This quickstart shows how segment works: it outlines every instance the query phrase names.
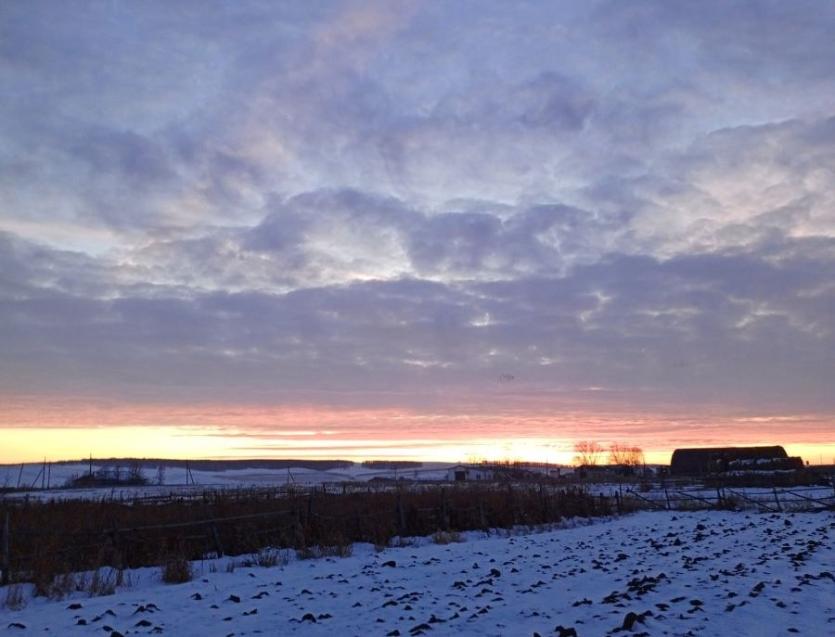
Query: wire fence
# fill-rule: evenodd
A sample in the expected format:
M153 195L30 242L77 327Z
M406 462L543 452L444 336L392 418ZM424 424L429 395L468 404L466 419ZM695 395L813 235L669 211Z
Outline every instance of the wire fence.
M658 484L634 483L565 486L554 482L530 483L409 483L344 483L309 486L258 487L227 489L205 488L161 495L73 500L0 499L0 584L29 581L45 591L60 574L110 567L121 569L164 564L174 558L189 559L256 553L266 547L287 548L305 552L317 547L331 547L338 555L356 541L387 545L393 538L558 522L564 518L603 516L641 510L757 510L766 512L835 510L835 487L795 487L749 488L667 481Z
M835 511L835 490L827 487L763 488L746 489L718 486L713 489L695 487L690 489L664 488L642 492L634 488L627 488L624 493L636 502L638 507L659 510L689 510L700 509L745 510L753 509L767 512L802 511Z
M209 557L256 553L265 547L291 548L303 552L316 547L335 547L337 552L357 541L386 546L394 537L426 536L436 533L554 523L569 517L607 516L620 511L622 496L592 495L580 488L565 488L547 484L508 484L456 485L334 491L319 489L207 493L203 496L161 501L138 500L130 502L103 500L42 502L21 500L0 500L0 519L4 522L1 561L3 583L31 581L45 591L60 574L96 569L104 565L119 569L163 564L174 558L193 560Z

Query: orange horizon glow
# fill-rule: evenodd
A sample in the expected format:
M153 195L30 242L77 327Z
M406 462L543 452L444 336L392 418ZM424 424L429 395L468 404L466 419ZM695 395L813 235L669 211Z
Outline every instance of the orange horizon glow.
M572 464L574 442L591 439L601 444L626 443L643 448L647 463L666 464L675 447L783 445L790 455L798 455L811 464L835 464L835 449L831 419L816 415L722 415L638 414L622 411L544 411L538 408L463 412L341 408L310 405L286 406L184 405L126 405L78 400L42 402L36 406L23 400L5 401L0 410L0 463L12 463L115 457L218 459L278 458L366 460L397 459L448 462L471 460L516 460Z

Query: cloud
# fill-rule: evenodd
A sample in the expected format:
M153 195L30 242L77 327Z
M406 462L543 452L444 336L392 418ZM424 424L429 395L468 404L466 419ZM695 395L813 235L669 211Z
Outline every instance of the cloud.
M603 2L572 5L476 8L352 3L318 7L274 7L251 2L209 13L190 3L171 15L152 2L138 7L89 7L80 12L61 4L28 11L5 7L8 102L4 104L0 196L6 210L5 228L39 240L28 220L55 221L77 226L76 248L103 249L102 242L132 242L163 227L199 231L203 225L251 224L263 217L268 202L328 187L392 195L419 209L444 210L452 199L479 199L517 206L556 202L597 210L583 194L602 179L636 178L669 184L670 150L716 130L748 124L799 117L823 119L833 94L822 79L829 68L827 17L809 3L787 8L768 2L699 12L652 2L633 7ZM799 85L774 97L773 72ZM101 226L118 229L97 244L84 237ZM426 59L439 65L427 73Z
M697 138L685 149L670 153L650 170L634 178L604 177L587 193L605 211L629 210L624 236L638 251L667 256L744 246L783 237L831 237L835 231L835 202L828 184L835 175L835 138L832 118L807 121L795 120L772 124L721 129Z
M58 392L103 393L129 397L157 396L305 402L311 391L340 396L376 394L405 407L440 390L472 395L504 373L514 374L520 391L571 393L597 386L630 401L775 405L831 409L827 379L832 373L833 279L832 239L787 239L741 251L683 256L662 260L614 253L562 273L542 271L491 281L460 277L446 282L400 277L301 287L286 291L224 291L177 285L139 286L112 283L108 295L94 293L104 267L93 268L86 259L21 243L6 264L17 286L6 286L0 311L4 352L4 391L22 391L33 385ZM39 268L27 267L25 261L37 252ZM64 277L43 277L60 264ZM479 245L490 245L478 228L474 234Z
M681 55L690 55L697 59L699 70L704 73L739 76L752 76L776 83L824 80L832 68L832 57L835 47L827 34L835 21L829 12L821 12L819 5L812 0L794 3L790 6L775 0L730 4L716 0L693 6L675 5L659 0L629 5L610 0L596 5L594 12L594 20L608 35L645 44L636 48L635 52L645 54L648 62L653 52L651 46L660 43L664 46L663 52L677 52L676 63L681 64Z

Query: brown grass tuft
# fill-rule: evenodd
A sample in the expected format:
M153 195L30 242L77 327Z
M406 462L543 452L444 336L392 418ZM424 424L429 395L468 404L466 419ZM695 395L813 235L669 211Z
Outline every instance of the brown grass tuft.
M186 559L182 557L174 557L166 561L161 570L161 578L164 583L171 584L176 584L185 583L191 581L193 577L191 563Z

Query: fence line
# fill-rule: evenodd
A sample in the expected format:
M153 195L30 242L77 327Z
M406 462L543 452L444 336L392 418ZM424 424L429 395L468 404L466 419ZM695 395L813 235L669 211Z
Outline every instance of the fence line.
M447 532L550 523L566 517L607 515L620 509L620 498L591 495L579 489L562 489L547 485L509 485L447 486L442 488L335 494L312 489L309 493L270 497L230 498L219 496L196 501L128 506L114 502L31 502L23 506L8 507L5 512L14 521L10 533L3 534L6 542L11 535L11 554L3 578L32 581L45 588L61 573L88 570L105 564L121 568L159 564L170 555L181 555L191 560L213 555L253 553L266 545L307 550L312 546L346 546L358 540L385 545L392 537L426 535L439 531ZM201 513L197 519L168 521L154 524L135 523L158 514L163 517L188 516ZM279 510L250 510L281 505ZM214 509L216 515L204 515Z
M816 511L821 510L835 510L835 495L822 495L818 497L811 497L802 492L820 494L826 490L814 487L805 488L761 490L753 493L725 487L717 487L715 496L705 493L703 489L694 493L679 489L674 491L664 489L663 493L664 499L648 497L631 488L625 491L634 500L629 504L632 508L677 509L690 509L694 507L705 509L731 509L738 508L738 503L742 502L768 512L779 513L787 507L797 510L796 504L802 504L802 510ZM794 501L786 496L793 496L798 500Z
M825 491L816 487L744 492L717 486L715 495L699 490L692 492L664 488L660 498L628 488L597 496L582 488L543 483L468 484L437 485L376 485L354 490L342 485L341 493L324 487L211 491L187 498L67 501L0 500L0 562L1 582L50 580L60 573L85 570L107 564L120 568L158 564L168 556L178 554L194 559L209 555L252 553L265 545L306 550L313 546L345 546L357 540L383 544L393 537L554 522L568 516L595 516L641 509L729 509L744 503L774 514L796 502L816 510L835 510L835 496L814 497ZM162 517L159 523L142 523Z

